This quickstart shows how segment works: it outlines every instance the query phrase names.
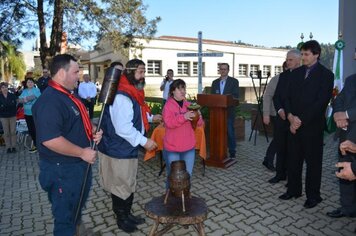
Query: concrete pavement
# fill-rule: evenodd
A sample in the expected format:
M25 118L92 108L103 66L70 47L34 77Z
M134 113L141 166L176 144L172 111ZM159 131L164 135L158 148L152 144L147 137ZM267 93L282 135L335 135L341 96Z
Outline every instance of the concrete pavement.
M301 198L285 201L279 200L278 196L286 191L285 182L272 185L266 181L275 175L261 164L268 144L262 135L257 135L257 146L247 140L249 133L249 122L247 122L246 141L238 142L237 163L228 169L220 169L207 167L205 176L202 175L202 167L200 160L196 159L191 188L192 195L201 197L205 199L209 209L208 218L205 222L206 235L311 235L329 236L355 235L353 232L356 226L356 219L348 218L332 219L325 214L339 206L339 198L338 183L334 173L334 164L337 159L337 143L333 141L332 136L325 137L325 141L322 184L321 189L323 201L316 207L311 209L304 209L305 192ZM6 148L0 147L0 235L52 235L53 221L49 202L46 194L40 187L38 181L38 154L29 154L22 146L17 154L6 154ZM89 201L83 213L83 220L86 230L86 235L127 235L118 229L112 212L110 195L102 190L99 181L97 163L93 166L94 174L94 179ZM144 216L144 205L153 197L163 195L165 175L158 177L159 167L159 158L143 163L141 155L139 164L138 185L133 208L134 214L140 214ZM175 226L167 235L197 235L192 227L186 228ZM140 230L131 235L147 235L153 222L152 220L146 217L146 223L139 226Z

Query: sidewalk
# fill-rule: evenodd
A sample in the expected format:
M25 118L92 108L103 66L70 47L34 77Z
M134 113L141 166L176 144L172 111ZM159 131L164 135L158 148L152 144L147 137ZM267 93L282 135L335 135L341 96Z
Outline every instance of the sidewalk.
M247 140L251 131L246 128L246 141L238 142L237 163L228 169L206 168L205 178L202 174L202 167L200 160L196 159L191 191L192 195L204 198L209 208L208 218L205 222L205 230L207 235L232 235L236 236L255 235L321 235L339 236L356 235L353 232L356 227L356 219L348 218L332 219L325 214L339 206L339 191L338 182L334 174L334 164L337 159L337 143L333 141L331 135L325 138L322 184L321 188L323 201L313 209L304 209L305 191L301 198L285 201L279 200L278 196L286 191L285 182L272 185L266 181L275 175L261 164L268 144L263 136L257 135L257 146ZM51 235L53 228L53 221L49 202L46 194L40 187L38 181L38 154L30 154L22 148L15 154L6 154L6 148L0 147L0 235ZM88 235L127 235L118 229L112 212L110 195L102 190L99 183L97 163L93 166L94 176L93 185L87 207L83 213L83 219ZM160 164L158 158L144 163L141 155L139 164L138 177L138 184L133 207L134 213L144 215L144 205L153 197L163 195L164 189L165 173L158 177L159 168ZM167 235L197 235L192 227L186 228L176 226ZM146 217L146 224L140 225L139 230L131 235L147 235L154 221ZM245 127L250 127L248 122Z

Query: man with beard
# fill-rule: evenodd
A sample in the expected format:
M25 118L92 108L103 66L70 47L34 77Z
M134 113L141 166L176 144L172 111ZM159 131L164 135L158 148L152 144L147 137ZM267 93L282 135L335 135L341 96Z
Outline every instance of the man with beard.
M148 106L144 101L144 87L145 83L144 78L145 70L145 66L144 62L138 59L134 59L127 62L126 67L121 76L116 96L112 105L105 107L101 128L107 133L103 137L101 144L98 146L99 150L100 164L100 174L102 183L105 190L111 192L113 210L117 217L117 226L128 234L137 230L137 225L145 222L143 218L138 217L131 214L131 210L136 186L136 180L138 165L138 157L139 145L150 151L156 148L157 144L152 140L143 135L149 130L149 121L152 120L153 122L162 120L161 115L150 116L150 110Z

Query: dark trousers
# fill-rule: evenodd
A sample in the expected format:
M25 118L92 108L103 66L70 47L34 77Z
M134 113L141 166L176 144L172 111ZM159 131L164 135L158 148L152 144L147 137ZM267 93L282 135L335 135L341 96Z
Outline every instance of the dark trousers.
M33 116L31 115L25 115L25 118L28 129L29 134L31 137L35 146L37 146L36 141L36 133L35 124L33 118Z
M52 206L51 208L54 219L54 227L53 236L71 236L75 235L76 229L76 225L78 225L81 220L81 210L84 206L89 194L92 178L92 173L90 169L86 184L78 218L75 223L74 220L79 202L82 184L84 180L84 176L88 165L85 161L80 161L73 163L59 163L40 160L39 165L40 169L39 180L42 189L46 191L50 202Z
M236 151L236 144L235 131L234 124L235 120L235 116L228 115L227 127L228 141L228 146L230 157L235 157Z
M268 147L266 151L266 154L264 160L265 161L270 165L273 165L274 161L274 158L277 152L277 147L278 149L277 143L275 139L275 135L276 131L275 121L276 117L274 116L270 116L271 120L271 122L273 125L273 138Z
M356 181L351 181L340 179L339 180L340 196L340 201L341 207L340 209L344 214L349 215L355 215L356 213ZM348 153L347 155L343 156L341 154L339 150L339 161L342 162L351 162L356 161L356 155L354 154Z
M89 113L90 120L91 119L92 119L94 115L94 110L95 100L96 100L95 98L91 98L90 101L86 100L87 99L82 99L82 101L87 109L88 109Z
M287 164L288 156L287 158L288 153L287 149L288 143L289 124L287 121L283 120L278 116L277 115L274 125L274 135L273 139L275 140L277 148L276 169L276 176L280 178L285 178L287 175Z
M288 193L292 195L302 195L302 174L304 159L306 163L306 178L305 183L306 195L307 199L321 200L320 195L320 191L322 168L323 142L323 132L318 131L305 133L305 130L298 130L296 135L291 134L289 140L288 157L290 158L288 161L288 171L287 169L288 177Z

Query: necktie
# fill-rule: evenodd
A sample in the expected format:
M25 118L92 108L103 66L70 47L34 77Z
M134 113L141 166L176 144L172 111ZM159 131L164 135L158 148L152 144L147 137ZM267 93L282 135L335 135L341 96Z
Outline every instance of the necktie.
M310 70L311 69L308 69L306 70L305 79L309 76Z

